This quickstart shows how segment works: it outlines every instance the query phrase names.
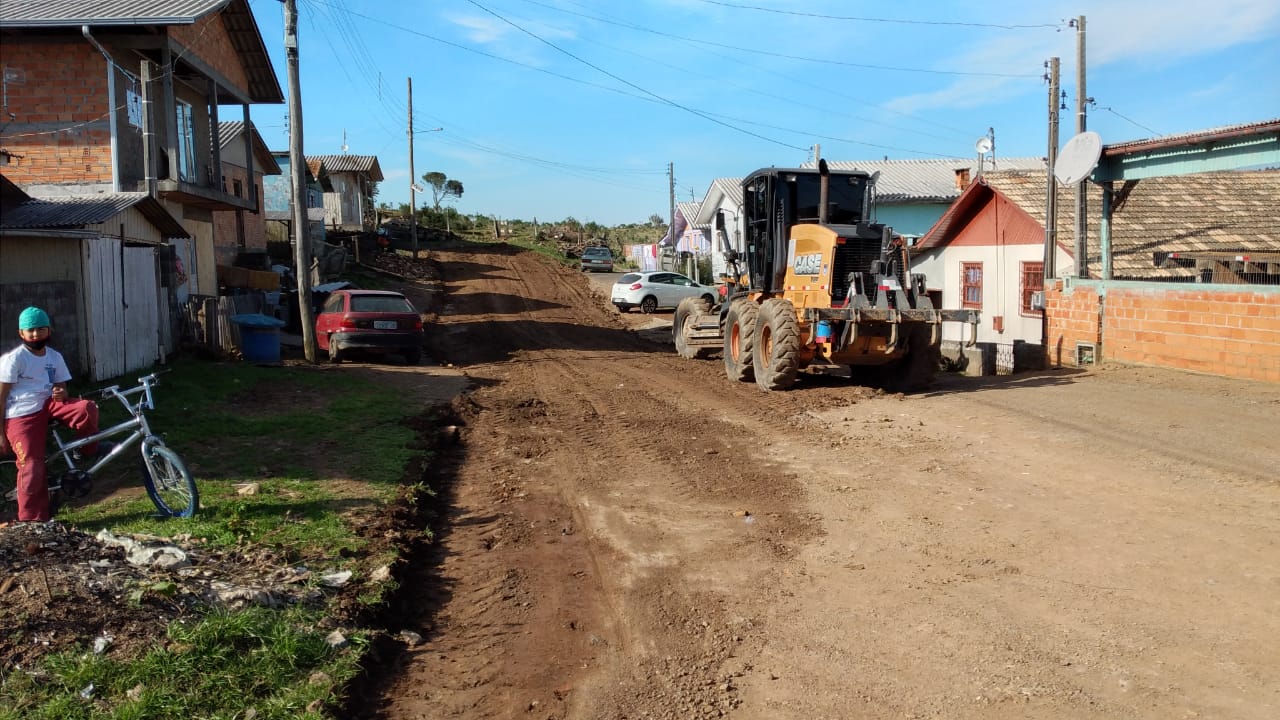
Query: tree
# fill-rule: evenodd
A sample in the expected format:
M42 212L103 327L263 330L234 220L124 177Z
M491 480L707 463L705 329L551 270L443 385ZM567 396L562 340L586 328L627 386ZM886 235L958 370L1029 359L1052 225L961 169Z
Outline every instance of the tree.
M433 197L433 206L435 211L440 211L442 201L452 198L460 198L464 190L463 185L460 181L448 178L445 173L436 171L423 174L421 179L430 186Z
M649 216L649 222L652 226L657 227L664 226L667 222L665 218L661 215L656 213Z

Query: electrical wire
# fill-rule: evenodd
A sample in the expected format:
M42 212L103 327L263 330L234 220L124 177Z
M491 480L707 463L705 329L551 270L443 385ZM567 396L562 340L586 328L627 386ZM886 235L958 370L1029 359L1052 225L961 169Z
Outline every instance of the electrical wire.
M809 12L784 10L729 2L722 0L698 0L703 3L737 9L752 10L783 15L798 16L829 20L849 21L875 23L918 25L972 27L1013 30L1020 29L1063 28L1063 23L1051 24L1005 24L947 21L914 20L870 17L829 15Z

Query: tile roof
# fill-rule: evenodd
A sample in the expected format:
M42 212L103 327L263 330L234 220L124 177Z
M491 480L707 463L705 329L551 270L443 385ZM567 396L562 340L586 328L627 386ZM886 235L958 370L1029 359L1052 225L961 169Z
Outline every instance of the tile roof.
M75 196L44 199L32 199L13 206L7 204L0 219L0 229L10 230L59 229L77 229L105 222L131 207L135 207L167 237L190 237L189 233L159 202L145 193L111 193L91 196Z
M322 163L329 174L344 172L369 174L371 180L378 182L384 179L376 156L367 156L343 154L341 155L330 155L306 156L308 164L317 161Z
M1133 279L1192 279L1196 274L1195 268L1158 267L1156 254L1171 252L1280 252L1280 170L1251 170L1157 177L1115 184L1116 195L1112 217L1112 276ZM1028 214L1043 227L1045 223L1046 172L989 172L965 194L978 196L984 187L996 190ZM1098 274L1101 267L1100 233L1101 189L1091 183L1088 201L1088 264L1091 274ZM1074 244L1074 186L1058 187L1057 239L1060 246L1071 250ZM964 213L949 211L922 240L921 248L941 245Z
M898 204L914 202L951 202L960 196L961 192L957 185L956 170L968 170L971 178L978 176L977 160L947 159L897 159L893 160L827 161L831 170L860 170L870 173L881 172L876 185L877 204ZM1012 170L1038 170L1045 167L1044 158L995 158L994 167L989 163L984 166L984 172ZM815 163L807 163L801 167L814 168Z

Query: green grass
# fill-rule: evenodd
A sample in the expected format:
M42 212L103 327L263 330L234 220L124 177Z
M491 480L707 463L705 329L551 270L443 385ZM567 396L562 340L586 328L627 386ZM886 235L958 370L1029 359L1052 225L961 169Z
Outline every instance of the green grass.
M263 368L244 364L183 360L175 363L153 391L156 408L147 414L151 426L186 461L200 491L201 509L192 519L159 519L141 486L141 464L135 450L117 458L101 474L99 486L113 483L124 492L66 507L58 518L91 534L99 529L164 536L188 535L212 546L271 547L321 573L348 568L358 573L391 562L394 557L359 557L366 544L349 523L352 513L365 518L379 513L400 491L406 468L427 462L405 418L423 412L424 406L397 390L340 370L300 367ZM310 630L322 611L258 609L208 615L170 625L168 642L137 657L118 659L77 652L50 657L40 666L0 677L0 718L239 718L252 707L260 718L326 718L328 709L307 711L308 703L332 704L343 683L357 672L360 642L345 650L332 650ZM390 581L381 586L360 586L359 603L378 604L395 586ZM116 400L102 400L102 427L126 418ZM308 678L315 671L325 672L332 682L312 683ZM89 701L80 694L91 682L96 689ZM133 387L134 375L115 382L124 388ZM256 483L254 494L240 494L241 487Z
M226 719L241 718L251 708L258 718L327 718L327 706L337 705L339 688L359 672L358 659L365 640L357 635L346 648L330 648L321 631L309 630L321 618L317 612L295 609L277 611L256 608L230 613L217 611L196 622L171 623L167 643L127 662L80 651L47 657L37 673L17 671L7 676L0 688L0 720L67 720L189 718Z

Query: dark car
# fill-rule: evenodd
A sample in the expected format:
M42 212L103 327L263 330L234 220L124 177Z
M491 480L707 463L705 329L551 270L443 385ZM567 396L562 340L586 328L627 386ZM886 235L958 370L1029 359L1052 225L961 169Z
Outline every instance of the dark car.
M613 259L611 251L607 247L599 246L592 246L584 249L581 256L581 269L584 271L594 271L613 272Z
M410 365L417 365L421 359L424 333L421 314L405 296L399 293L387 291L352 289L341 289L332 293L317 316L315 327L319 349L327 351L331 362L339 362L352 350L401 354Z

